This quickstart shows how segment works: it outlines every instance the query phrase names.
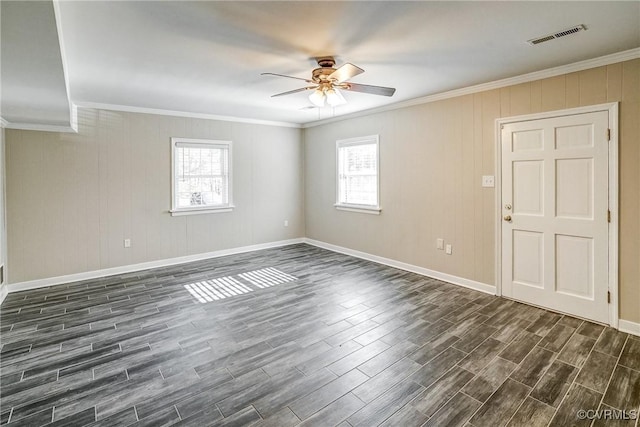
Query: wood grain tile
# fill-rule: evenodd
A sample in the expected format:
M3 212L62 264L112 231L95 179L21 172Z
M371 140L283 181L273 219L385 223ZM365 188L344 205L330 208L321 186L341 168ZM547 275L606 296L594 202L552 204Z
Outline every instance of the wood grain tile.
M537 335L523 330L500 354L500 357L515 363L519 364L540 341L542 339Z
M418 370L422 366L408 358L404 358L375 376L371 378L353 390L354 395L364 402L370 402L390 388L394 385L403 380Z
M546 427L549 423L554 415L555 409L535 399L528 397L520 407L507 426L510 427L519 427L523 426L534 427Z
M558 360L581 368L595 344L595 339L589 338L585 335L581 335L576 333L569 340L558 356Z
M640 372L633 370L618 364L611 378L610 383L603 400L604 403L616 409L629 410L640 407Z
M576 331L577 334L585 336L592 339L597 340L602 332L604 331L605 327L591 322L585 321Z
M552 407L557 407L564 397L577 374L578 369L573 366L569 365L556 359L542 378L536 385L531 393L532 397Z
M598 340L594 348L596 350L603 353L616 357L618 357L623 348L628 336L628 334L618 331L612 328L605 328Z
M423 386L428 387L466 356L465 353L462 352L453 348L449 348L426 364L411 376L410 379Z
M347 419L347 422L353 426L366 426L377 425L383 422L403 406L415 398L424 388L418 384L408 379L407 379L393 387Z
M604 394L603 408L639 407L639 339L615 330L374 263L302 244L283 247L9 294L0 311L0 423L10 425L92 425L96 426L231 425L292 426L300 423L328 425L455 425L478 425L512 423L545 424L554 415L544 401L559 407L553 422L557 425L572 425L577 406L595 406ZM232 277L251 291L202 304L186 287ZM296 279L260 287L242 277L269 268Z
M594 350L589 356L576 379L576 383L580 384L586 387L601 393L604 393L605 391L617 362L616 358Z
M474 413L480 407L481 403L462 393L458 393L437 412L429 420L423 427L433 427L446 426L455 427L465 425L469 419Z
M351 393L347 393L316 413L312 416L301 423L299 426L304 427L334 425L338 424L350 416L364 406L365 404Z
M299 419L305 420L315 413L368 380L370 378L358 370L354 369L315 391L289 405L290 409L294 412Z
M430 417L452 397L456 395L474 376L474 374L455 365L454 367L414 399L411 404L415 408L428 417Z
M555 354L548 350L539 347L535 347L510 376L512 378L532 388L544 374L555 358Z
M507 379L500 387L477 411L470 421L474 425L505 425L515 413L532 389L511 379Z
M549 425L554 427L569 426L587 426L591 424L592 420L586 419L580 419L577 412L581 410L588 411L597 409L602 398L601 394L576 384L574 384L569 390Z
M463 392L481 402L485 402L500 386L517 366L513 362L497 357L490 362L488 366L477 375L464 387Z
M461 361L459 363L460 366L474 373L479 373L495 356L499 354L504 347L504 344L492 338L488 338Z
M432 341L425 344L408 357L420 364L425 364L455 343L459 341L459 338L445 333Z
M624 366L628 367L637 371L640 371L640 337L632 337L630 336L627 341L623 349L620 359L619 363Z
M252 425L258 427L292 427L298 425L300 421L291 410L287 406L271 416L267 417L262 420Z
M395 413L380 425L382 427L396 427L419 426L423 425L427 421L428 417L411 406L407 404Z
M576 330L567 326L559 325L555 325L545 336L539 345L543 348L556 352L560 352L564 346Z

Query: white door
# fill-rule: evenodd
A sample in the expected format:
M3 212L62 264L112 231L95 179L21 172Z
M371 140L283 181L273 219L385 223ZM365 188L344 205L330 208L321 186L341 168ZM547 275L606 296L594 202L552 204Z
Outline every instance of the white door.
M590 113L505 124L501 134L502 150L502 273L503 295L525 302L609 324L608 307L608 112Z

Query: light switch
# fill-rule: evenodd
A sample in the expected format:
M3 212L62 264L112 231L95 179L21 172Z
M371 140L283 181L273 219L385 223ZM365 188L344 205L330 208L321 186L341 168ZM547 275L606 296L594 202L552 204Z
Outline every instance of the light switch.
M436 245L437 249L443 250L444 248L444 239L440 238L437 239L437 243Z
M449 255L453 254L452 253L452 245L448 244L447 243L445 253Z

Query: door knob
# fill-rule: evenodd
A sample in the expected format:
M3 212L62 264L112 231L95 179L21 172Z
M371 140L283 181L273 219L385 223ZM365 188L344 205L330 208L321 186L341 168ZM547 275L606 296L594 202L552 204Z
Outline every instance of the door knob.
M510 215L505 215L503 219L508 222L511 222L512 219Z

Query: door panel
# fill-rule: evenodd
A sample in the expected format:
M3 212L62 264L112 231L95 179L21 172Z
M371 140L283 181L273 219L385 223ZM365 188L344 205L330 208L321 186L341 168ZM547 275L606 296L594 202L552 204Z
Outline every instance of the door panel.
M534 150L538 150L538 151L543 149L543 131L540 129L535 129L531 130L527 130L517 131L513 133L513 152L518 152Z
M593 272L594 268L593 243L592 238L558 234L556 237L556 290L565 294L585 298L592 299L594 295L594 281Z
M608 142L606 136L608 125L608 112L599 112L512 123L502 127L502 212L502 283L504 295L526 302L602 322L608 323L608 305L607 301L608 281Z
M556 135L555 141L556 149L563 149L580 147L581 148L593 146L593 126L590 124L583 124L579 125L558 127L555 129Z
M581 159L562 159L556 160L556 217L586 219L593 220L593 193L594 189L593 174L593 158L585 158Z
M528 160L524 161L513 161L513 212L518 214L544 216L544 180L543 176L544 170L544 162L537 160Z
M514 254L513 261L513 282L523 285L543 288L544 264L543 250L544 234L540 232L517 230L513 230L513 250Z

